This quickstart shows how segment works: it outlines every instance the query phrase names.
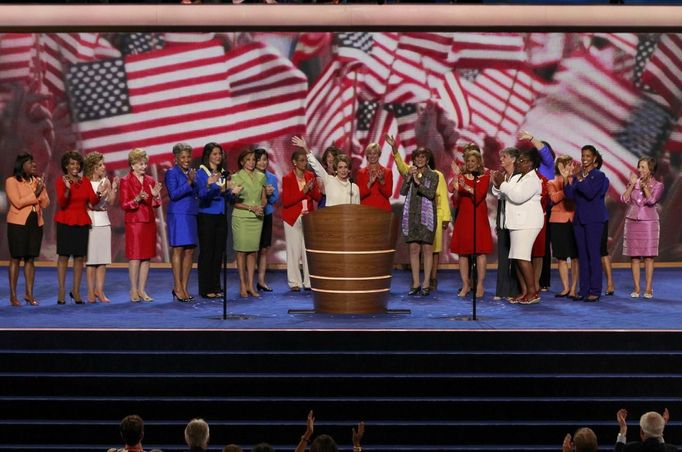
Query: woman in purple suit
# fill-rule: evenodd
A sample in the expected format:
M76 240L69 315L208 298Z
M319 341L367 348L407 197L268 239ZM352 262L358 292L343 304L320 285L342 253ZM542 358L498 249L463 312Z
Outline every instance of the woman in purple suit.
M660 229L660 223L656 204L661 199L663 192L663 184L653 177L657 167L656 159L649 157L641 157L637 163L638 174L631 174L629 183L625 191L621 196L621 200L628 205L627 209L624 232L623 254L631 257L631 265L634 287L631 297L637 299L640 295L640 257L644 260L646 289L643 296L648 299L653 298L653 291L652 286L654 266L654 257L658 255L658 249Z
M609 186L609 182L605 174L598 169L601 165L601 156L593 145L584 145L581 150L581 164L574 164L572 170L567 164L561 173L564 179L570 181L563 186L566 198L575 201L576 206L573 224L579 260L580 286L579 296L574 299L590 302L598 301L602 292L601 241L602 234L608 215L605 204L605 196Z
M194 298L189 294L188 284L193 261L193 254L198 242L197 225L198 203L198 186L196 182L196 170L190 167L192 159L192 147L185 143L178 143L172 148L176 164L166 172L165 181L170 201L168 205L167 218L168 238L171 249L171 261L174 283L172 294L173 299L183 302L189 302Z

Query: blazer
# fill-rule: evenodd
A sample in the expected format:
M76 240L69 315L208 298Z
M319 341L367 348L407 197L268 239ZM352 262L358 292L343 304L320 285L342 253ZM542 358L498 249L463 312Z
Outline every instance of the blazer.
M547 186L550 198L553 204L551 211L549 223L564 223L572 221L575 213L575 202L566 198L564 191L564 180L562 176L557 176L548 182Z
M91 219L88 213L88 204L93 205L97 205L100 200L93 189L90 180L86 177L82 177L78 183L72 183L67 197L66 192L66 186L62 177L58 177L56 184L56 190L57 200L60 210L56 213L54 218L55 222L68 225L86 226L92 223Z
M379 166L379 171L383 172L384 183L382 185L377 179L368 189L367 185L370 179L370 174L369 167L364 167L359 170L356 177L359 190L361 204L370 206L382 209L391 213L391 205L389 200L392 194L393 184L393 178L392 173L387 167Z
M609 183L608 179L604 173L594 167L581 182L576 177L572 177L568 184L564 184L564 192L567 199L574 200L576 205L575 213L573 221L580 224L601 223L608 220L608 213L605 204L605 196L609 187Z
M230 189L223 192L221 192L220 180L210 185L208 183L208 179L210 175L209 169L202 164L197 171L196 179L196 183L198 187L198 212L202 214L207 214L216 215L225 214L225 199L231 200L232 198Z
M179 166L175 165L166 172L165 179L165 184L170 201L167 208L167 213L172 214L197 215L198 211L198 200L197 196L198 190L198 185L196 179L193 184L189 184L189 178Z
M293 226L296 221L301 214L302 210L302 201L307 200L307 206L309 213L314 210L313 200L318 201L322 198L316 181L314 182L311 190L305 194L299 187L295 172L293 170L285 175L282 180L282 207L281 216L283 220L290 225ZM306 183L316 179L315 174L309 171L305 171L304 176Z
M7 215L7 222L12 224L25 225L29 215L35 209L38 216L38 226L43 226L44 222L42 210L49 205L49 198L47 192L47 187L44 187L42 191L38 197L35 196L36 180L34 177L30 183L24 181L20 182L13 176L6 179L5 188L6 194L10 205Z
M679 451L677 447L673 445L659 442L657 438L650 438L643 442L638 441L625 443L621 442L616 442L614 449L617 452L674 452Z
M273 214L274 210L274 206L279 202L280 197L278 185L277 178L275 174L268 171L265 172L266 180L266 185L272 185L274 190L272 194L267 197L267 202L264 208L264 215L269 215Z
M511 177L509 181L503 182L497 190L505 196L505 228L510 230L542 228L544 224L544 215L541 203L542 193L542 188L540 179L535 171L530 171L524 175L520 174L516 174Z
M640 181L637 181L633 190L631 191L630 198L626 201L623 193L621 196L621 201L627 204L626 218L639 221L659 221L659 216L656 207L657 202L662 198L664 185L662 183L652 178L651 187L651 196L646 198L641 188Z
M155 184L154 180L150 175L145 175L141 184L132 171L120 180L120 205L125 212L124 219L125 223L146 223L155 221L154 208L160 207L161 203L159 199L154 199L151 191ZM141 192L142 189L147 193L148 197L140 201L139 203L135 201L135 197Z

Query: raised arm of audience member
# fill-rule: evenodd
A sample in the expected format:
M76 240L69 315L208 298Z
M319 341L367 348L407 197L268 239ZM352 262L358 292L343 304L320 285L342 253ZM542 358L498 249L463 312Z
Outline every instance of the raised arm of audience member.
M353 452L362 452L361 441L364 435L364 430L365 426L363 421L360 421L357 427L357 431L354 427L352 431Z
M315 420L313 410L308 413L306 424L306 431L301 437L296 449L295 452L304 452L307 446L310 442L314 429L314 424Z

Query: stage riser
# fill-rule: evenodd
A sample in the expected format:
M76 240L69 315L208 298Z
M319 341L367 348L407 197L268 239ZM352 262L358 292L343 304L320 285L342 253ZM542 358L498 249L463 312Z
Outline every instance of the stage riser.
M182 450L182 431L189 418L204 417L210 424L213 450L232 441L247 447L264 440L278 445L278 450L292 450L305 427L306 412L314 408L317 420L315 434L329 433L348 449L351 427L360 419L367 421L366 448L375 452L418 451L557 451L565 434L585 424L595 429L606 451L617 433L615 411L626 406L632 414L633 439L638 415L647 410L669 408L674 418L666 429L668 442L679 443L681 423L674 413L682 413L682 338L674 333L478 332L300 332L233 331L113 332L108 331L12 332L0 332L0 436L24 444L0 444L0 450L103 450L118 443L118 421L127 414L138 413L146 420L146 446L160 446L166 451Z
M640 366L639 373L668 373L682 369L671 368L671 362L682 362L682 352L634 353L616 351L609 353L544 353L539 358L538 353L498 352L456 352L352 353L316 352L304 351L292 353L261 353L257 351L242 353L215 353L208 351L196 350L190 353L179 353L165 352L161 355L156 351L128 353L108 353L104 356L99 352L65 353L0 351L0 369L4 372L51 372L64 370L97 372L134 373L153 372L161 368L165 373L184 372L191 368L194 372L235 373L242 371L255 372L286 372L292 370L292 360L299 363L294 370L299 373L316 372L333 369L334 373L357 373L360 368L364 374L380 373L420 373L427 369L431 375L465 369L467 373L548 373L560 371L570 367L573 373L610 373L615 374L633 371L633 360ZM201 355L201 360L197 360L197 354Z

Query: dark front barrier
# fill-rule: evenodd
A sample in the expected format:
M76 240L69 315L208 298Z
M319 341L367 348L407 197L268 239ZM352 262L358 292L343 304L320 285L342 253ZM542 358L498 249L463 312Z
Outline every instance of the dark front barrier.
M324 208L304 217L303 222L307 256L316 312L327 313L376 313L385 311L390 290L392 271L398 227L397 218L391 213L369 206L345 204Z

